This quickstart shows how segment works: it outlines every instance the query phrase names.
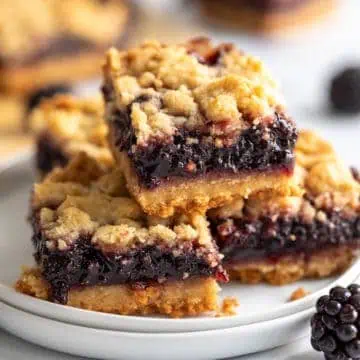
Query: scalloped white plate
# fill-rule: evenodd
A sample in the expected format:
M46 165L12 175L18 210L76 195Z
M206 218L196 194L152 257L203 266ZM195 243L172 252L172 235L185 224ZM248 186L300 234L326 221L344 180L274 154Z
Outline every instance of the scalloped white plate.
M9 332L30 342L55 350L75 355L90 357L98 359L155 360L204 360L225 358L248 354L265 350L289 343L307 335L309 331L309 319L312 313L312 309L297 313L284 318L226 329L192 332L168 333L138 333L103 330L67 324L28 313L0 302L0 326Z
M101 329L135 332L184 332L222 329L271 320L300 312L313 306L318 296L336 283L346 285L352 282L360 272L360 261L356 262L347 272L340 277L313 281L302 281L288 286L276 287L264 284L253 286L247 286L235 283L223 286L221 297L236 296L239 300L240 304L237 315L230 317L217 318L211 315L193 318L179 319L170 319L162 317L152 317L124 316L100 313L63 306L32 298L15 292L12 286L20 274L20 270L23 265L32 265L32 249L30 228L25 219L28 213L28 202L30 190L34 179L31 160L21 158L17 164L13 164L0 174L0 227L1 231L0 240L0 300L10 305L34 314L63 322ZM298 286L303 286L306 290L311 291L311 295L295 302L287 302L290 295Z

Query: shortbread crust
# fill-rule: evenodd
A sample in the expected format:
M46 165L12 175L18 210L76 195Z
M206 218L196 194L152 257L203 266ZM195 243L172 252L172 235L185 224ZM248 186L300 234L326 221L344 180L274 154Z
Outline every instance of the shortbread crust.
M193 316L204 313L216 311L218 308L218 297L219 287L214 279L208 278L199 278L186 281L175 281L162 284L151 285L143 288L136 288L126 285L93 286L70 290L68 301L65 305L83 309L108 313L127 315L140 315L161 314L173 317ZM50 300L49 286L43 278L39 269L34 268L24 270L20 278L15 285L16 290L22 293L44 300Z

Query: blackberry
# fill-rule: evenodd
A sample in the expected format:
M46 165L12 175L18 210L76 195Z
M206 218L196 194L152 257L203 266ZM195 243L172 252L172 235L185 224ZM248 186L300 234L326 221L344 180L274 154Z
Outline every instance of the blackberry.
M45 98L50 98L56 95L57 94L61 94L70 93L72 88L68 85L64 84L58 84L56 85L49 85L51 86L41 88L37 90L30 94L27 100L27 108L28 112L29 112L40 104L41 101Z
M316 311L311 320L311 345L317 351L323 352L326 360L351 360L360 359L360 286L356 284L352 284L345 288L337 286L330 290L329 295L325 295L319 298L316 304Z
M330 92L330 100L334 109L342 112L349 113L356 113L360 112L360 67L349 67L341 72L332 80Z

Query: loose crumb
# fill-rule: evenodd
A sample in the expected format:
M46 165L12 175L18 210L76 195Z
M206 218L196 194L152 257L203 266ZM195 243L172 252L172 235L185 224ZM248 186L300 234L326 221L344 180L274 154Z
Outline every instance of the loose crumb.
M303 287L300 287L294 291L293 292L290 297L289 300L290 301L295 301L300 299L310 294L310 292L305 290Z
M237 314L235 308L239 306L239 304L238 300L234 297L226 297L223 301L221 306L218 310L218 314L217 312L216 317L233 316Z

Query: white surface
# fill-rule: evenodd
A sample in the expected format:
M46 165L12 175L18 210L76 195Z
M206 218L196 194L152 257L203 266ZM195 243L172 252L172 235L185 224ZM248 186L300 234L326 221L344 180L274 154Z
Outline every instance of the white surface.
M346 285L352 282L360 272L360 261L353 265L347 272L337 279L326 279L314 281L307 280L283 287L276 287L265 284L260 284L255 286L233 283L222 286L221 297L235 296L241 303L236 316L216 318L212 316L182 319L172 319L156 317L141 317L104 314L62 306L36 299L18 293L11 287L19 277L21 267L25 265L29 266L33 264L30 226L23 221L28 213L29 193L34 180L31 159L19 163L0 174L0 190L1 201L0 206L0 227L2 231L0 238L0 263L3 269L0 273L0 300L10 305L26 311L52 319L74 324L112 330L148 332L182 332L225 328L271 320L305 310L313 306L317 298L336 283L342 285ZM292 291L301 285L312 294L295 302L287 302Z
M4 304L0 302L0 323L3 328L11 333L36 344L56 350L65 350L70 354L86 356L93 358L139 360L147 359L152 360L180 360L184 359L195 360L218 359L252 353L289 343L307 335L309 327L309 320L312 313L312 309L289 316L265 322L261 322L227 329L181 333L136 333L102 330L71 325L30 314Z

